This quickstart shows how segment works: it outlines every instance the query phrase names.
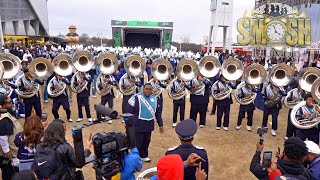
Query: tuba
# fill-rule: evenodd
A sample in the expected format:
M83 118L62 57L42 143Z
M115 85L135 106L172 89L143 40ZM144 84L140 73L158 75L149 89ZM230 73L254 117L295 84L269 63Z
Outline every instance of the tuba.
M39 57L41 58L37 58L32 61L31 62L28 67L28 70L31 76L35 79L40 80L44 80L48 78L52 75L53 71L53 66L49 60L45 58ZM31 81L32 87L30 90L20 91L18 87L15 91L20 97L25 98L30 98L34 96L39 90L40 86L39 84L34 82L35 81ZM24 75L22 75L18 77L16 81L16 85L19 87L21 82L24 77L25 79Z
M294 75L293 70L289 65L285 64L279 64L272 66L269 71L268 78L270 82L271 83L279 88L279 90L284 89L281 87L288 85L292 80ZM274 93L274 97L272 100L268 100L264 103L266 107L272 107L279 103L281 101L282 97L279 93Z
M221 68L221 72L225 79L230 80L230 81L239 79L242 75L244 71L244 68L240 60L231 58L224 61ZM220 92L218 93L214 92L218 89L218 85L219 81L217 81L212 85L211 89L211 93L214 99L217 100L222 100L229 97L232 91L232 89L228 84L227 86L227 90L224 92Z
M318 68L314 67L303 68L299 73L299 78L298 76L299 82L299 84L301 88L307 92L313 92L311 91L313 83L320 77L320 70Z
M6 84L10 78L11 79L14 78L20 71L20 61L18 57L12 54L2 54L1 52L0 56L0 60L3 68L2 69L3 74L0 76L3 83L3 86L6 91L6 95L10 97L13 91L13 90L10 86Z
M52 63L54 68L54 72L58 75L63 77L63 78L72 74L73 69L72 64L72 59L69 55L65 54L60 54L53 59ZM49 82L47 86L47 91L49 96L53 97L57 97L62 94L63 94L67 86L64 82L60 81L55 77L53 77Z
M236 89L234 93L235 98L238 103L242 105L248 105L252 103L255 99L257 95L257 93L253 92L251 92L250 96L246 97L245 96L242 98L240 98L239 93L242 90L240 89L246 85L246 84L247 83L243 82L239 84Z
M124 95L131 95L135 93L137 87L134 82L132 82L130 81L135 81L135 82L140 81L140 77L144 72L146 68L146 64L144 60L140 56L136 55L134 55L127 58L124 63L124 68L126 72L121 78L119 82L119 91Z
M111 75L117 70L118 66L117 61L118 59L112 54L109 53L100 54L97 60L97 65L99 65L100 73L97 78L97 80L95 86L97 90L98 93L103 96L109 94L112 89L112 85L106 82L105 83L105 78L108 82L112 82L115 81L114 77Z
M72 76L71 81L71 90L76 93L80 93L86 88L88 83L84 78L83 76L85 76L89 77L89 76L86 72L90 71L94 65L95 63L93 57L91 53L87 51L79 51L75 53L72 59L73 66L76 68L77 72ZM75 83L77 80L77 84Z
M137 176L137 180L146 180L151 179L149 178L157 174L157 167L152 167L154 168L150 168L142 172Z
M173 71L173 68L171 64L168 60L164 59L159 59L154 62L153 63L151 67L151 72L153 77L162 83L165 83L166 80L170 79L170 77ZM153 93L157 98L162 92L162 88L157 81L156 83L154 79L152 79L148 82L153 86Z
M291 112L290 117L291 115L291 121L293 125L300 129L308 129L312 128L316 126L320 123L320 113L318 112L316 112L312 114L304 119L300 120L296 119L296 114L297 112L301 107L306 105L306 103L307 102L303 101L294 106L294 107Z
M263 66L258 64L253 64L245 68L244 74L244 78L245 82L246 82L251 85L252 89L256 86L261 84L265 81L267 76L267 72ZM249 97L240 98L239 95L240 90L241 92L241 88L245 86L245 84L244 82L240 84L239 84L236 89L234 93L235 98L238 103L242 105L247 105L252 103L255 99L257 95L255 92L252 92Z
M298 88L293 88L295 89L290 90L287 95L284 99L283 103L285 104L283 105L290 109L292 109L298 104L304 100L300 94L298 90ZM298 91L299 96L300 97L295 100L291 100L290 102L289 98L293 92L296 92L294 91Z
M293 70L289 65L285 64L278 64L274 66L269 70L268 78L270 82L274 85L278 87L283 87L289 84L292 80L294 75Z
M219 72L221 67L221 65L220 61L216 58L212 56L205 56L207 57L202 58L198 65L199 71L204 77L205 81L208 77L209 78L216 76ZM191 94L196 94L200 92L205 88L205 84L203 82L199 82L200 85L196 88L192 88L191 90ZM195 80L197 80L196 77Z
M320 78L319 78L313 82L311 90L311 94L315 101L319 103L320 101Z

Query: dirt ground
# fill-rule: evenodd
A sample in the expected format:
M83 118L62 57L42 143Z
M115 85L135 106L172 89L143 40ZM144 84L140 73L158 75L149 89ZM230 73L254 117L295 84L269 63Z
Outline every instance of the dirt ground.
M230 124L229 131L220 130L216 130L216 115L211 115L207 111L206 126L202 129L198 129L194 139L194 144L205 148L209 157L209 179L215 180L234 179L240 179L245 180L252 179L256 179L249 169L251 159L256 149L256 145L260 138L256 133L256 128L261 126L262 118L262 111L258 110L254 111L254 124L250 133L245 129L246 119L243 120L242 129L238 130L235 129L238 115L239 105L234 101L230 113ZM164 106L162 115L164 123L164 133L160 134L157 126L152 134L152 138L149 150L149 154L151 159L151 163L143 163L143 170L156 166L158 159L164 155L167 149L179 145L179 139L175 132L174 128L171 127L172 123L172 117L173 105L172 101L168 96L166 92L163 92L164 100ZM270 131L265 137L265 150L277 151L278 145L283 151L283 146L287 121L287 117L288 109L282 108L278 120L279 126L276 137L271 137ZM88 140L90 132L93 134L100 131L118 131L125 132L124 124L120 120L114 120L112 124L105 123L92 126L83 130L83 136L84 140ZM67 122L67 140L72 143L71 127L80 124L75 121L78 118L77 113L76 94L73 94L73 100L71 104L72 118L74 122L72 123ZM88 164L83 168L85 179L91 180L95 179L95 173L92 168L92 164ZM49 98L49 102L44 104L43 112L48 113L48 118L50 121L54 118L51 112L52 100ZM97 98L90 98L90 105L92 117L95 118L96 116L93 105L100 102L100 97L98 94ZM121 113L121 108L122 98L114 98L114 109ZM185 117L189 119L190 105L189 98L186 101L186 112ZM62 107L59 108L60 118L66 120L66 114ZM212 97L210 101L208 108L210 112L212 107ZM86 118L81 123L87 123ZM84 117L86 117L84 108L83 109ZM268 120L271 121L271 115ZM199 123L199 115L197 121ZM20 123L23 123L23 118ZM267 125L271 128L270 124Z

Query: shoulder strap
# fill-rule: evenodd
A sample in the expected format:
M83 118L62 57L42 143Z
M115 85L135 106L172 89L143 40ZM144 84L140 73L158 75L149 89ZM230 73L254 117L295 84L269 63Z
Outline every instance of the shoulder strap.
M153 116L153 119L155 119L155 112L151 106L142 95L137 95L138 98L144 103L145 103L146 106ZM156 106L157 108L157 105Z

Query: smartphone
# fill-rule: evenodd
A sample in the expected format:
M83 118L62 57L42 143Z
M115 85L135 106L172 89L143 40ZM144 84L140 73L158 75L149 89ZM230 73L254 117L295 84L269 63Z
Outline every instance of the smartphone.
M92 138L92 133L90 133L89 138L89 142Z
M200 159L199 159L194 163L199 164L201 161L201 168L204 169L207 165L207 164L206 160L200 157Z
M262 166L266 168L270 167L271 165L272 155L272 151L265 151L263 154L263 159Z

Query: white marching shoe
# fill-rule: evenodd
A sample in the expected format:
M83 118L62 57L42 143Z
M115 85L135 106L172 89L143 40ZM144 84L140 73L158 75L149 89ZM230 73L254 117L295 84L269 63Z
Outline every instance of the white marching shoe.
M276 136L276 130L273 130L272 128L271 132L272 136Z
M112 120L110 120L109 119L108 124L112 124Z
M77 122L81 122L83 119L84 118L79 118L75 121Z
M92 118L88 118L88 121L91 122L93 121Z
M172 127L176 127L177 125L177 123L173 123L172 126Z
M216 130L220 130L220 127L216 127Z
M70 122L74 122L73 121L71 118L67 120Z
M236 127L236 130L240 130L241 129L241 125L240 125Z
M247 131L251 131L251 127L247 125L246 127Z
M222 128L226 131L228 131L228 127L224 127Z
M151 162L151 159L147 157L146 158L142 158L140 159L144 162Z
M204 128L206 126L204 125L199 125L200 128Z

